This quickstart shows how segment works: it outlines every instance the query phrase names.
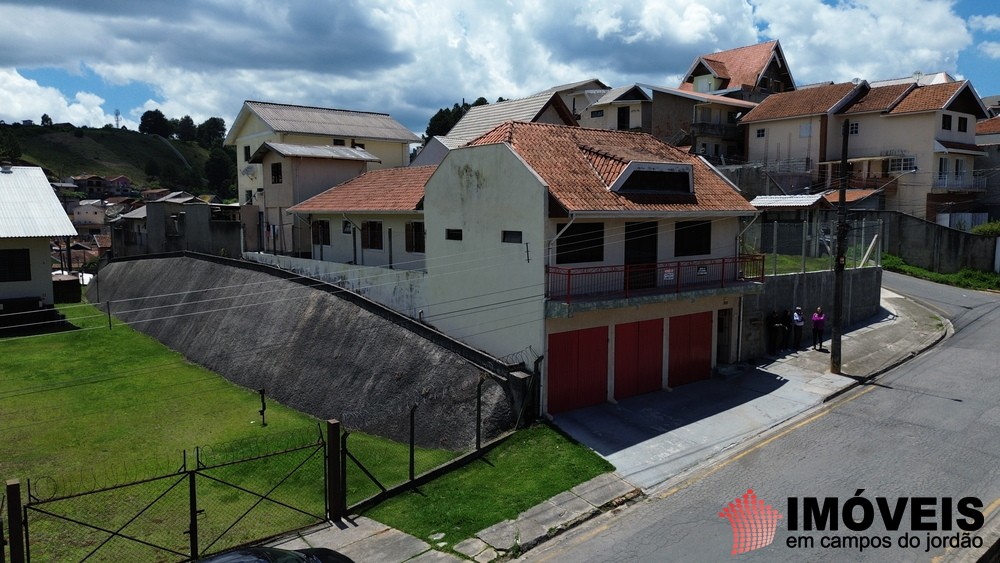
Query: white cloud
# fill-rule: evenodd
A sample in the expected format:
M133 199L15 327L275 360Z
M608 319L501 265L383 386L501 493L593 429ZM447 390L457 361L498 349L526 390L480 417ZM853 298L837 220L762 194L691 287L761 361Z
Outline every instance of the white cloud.
M39 123L43 114L47 114L56 123L67 122L79 125L98 127L114 122L114 116L106 114L102 107L105 100L98 95L88 92L77 92L72 100L66 98L58 89L39 85L36 81L25 78L13 68L0 69L0 99L6 100L1 117L9 123L29 119ZM124 124L134 129L137 122L126 120Z
M981 42L978 46L978 50L984 55L992 59L996 59L1000 60L1000 42L985 41L987 42Z
M980 16L976 15L969 18L969 25L972 29L980 31L993 32L1000 31L1000 16L994 15Z

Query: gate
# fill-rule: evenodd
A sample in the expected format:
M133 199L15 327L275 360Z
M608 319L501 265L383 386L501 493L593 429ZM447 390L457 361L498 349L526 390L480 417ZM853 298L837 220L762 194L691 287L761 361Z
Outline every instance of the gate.
M300 432L278 436L262 440L238 442L217 447L197 448L192 460L185 451L180 467L175 471L122 484L98 487L72 494L59 494L52 480L28 481L23 523L26 561L192 561L199 557L275 536L324 521L327 513L326 464L326 442L321 431L307 438Z

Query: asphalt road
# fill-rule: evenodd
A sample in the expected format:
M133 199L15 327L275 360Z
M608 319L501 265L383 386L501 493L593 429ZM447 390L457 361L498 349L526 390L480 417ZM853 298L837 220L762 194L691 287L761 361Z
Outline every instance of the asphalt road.
M937 285L887 273L883 283L891 290L916 298L951 319L957 332L933 349L881 377L875 384L861 387L746 446L724 462L668 482L643 501L589 521L525 554L524 561L754 561L937 561L963 552L947 548L947 542L991 544L997 540L1000 506L1000 337L995 329L1000 318L1000 296ZM780 514L771 544L734 556L734 530L720 512L749 489ZM834 508L835 517L806 530L806 505ZM957 508L964 497L971 512L982 514L985 526ZM897 508L901 519L894 530L888 522ZM864 522L865 502L874 515L870 523ZM855 506L845 516L844 505L856 496ZM963 537L959 524L975 528ZM880 511L878 497L882 497L888 517ZM915 547L899 547L899 541L910 541ZM742 510L760 516L764 509ZM767 530L767 526L750 526L749 530ZM846 520L859 523L848 530Z

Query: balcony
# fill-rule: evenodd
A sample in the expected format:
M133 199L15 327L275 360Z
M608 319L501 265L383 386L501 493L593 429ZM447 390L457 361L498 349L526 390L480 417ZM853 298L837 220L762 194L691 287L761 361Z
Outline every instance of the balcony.
M733 124L714 123L710 122L697 121L691 123L690 127L692 135L696 137L716 137L725 140L742 140L742 135L737 125Z
M972 176L965 174L954 174L956 175L938 174L934 179L932 191L939 192L961 191L966 192L981 192L986 191L986 187L985 178L978 176Z
M764 282L764 255L746 255L716 259L667 262L646 264L569 268L547 266L547 299L569 305L585 301L609 300L661 295L744 286Z

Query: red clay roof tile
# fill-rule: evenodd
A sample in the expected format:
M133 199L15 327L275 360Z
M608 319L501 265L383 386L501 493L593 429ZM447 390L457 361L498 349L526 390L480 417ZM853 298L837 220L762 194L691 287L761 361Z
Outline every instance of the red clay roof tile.
M290 208L292 212L305 213L332 212L393 211L414 211L419 209L424 195L425 184L437 167L433 166L417 166L374 170L358 176Z

